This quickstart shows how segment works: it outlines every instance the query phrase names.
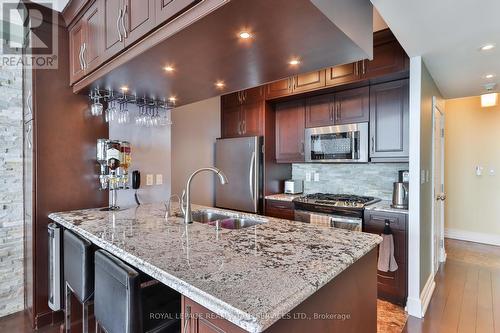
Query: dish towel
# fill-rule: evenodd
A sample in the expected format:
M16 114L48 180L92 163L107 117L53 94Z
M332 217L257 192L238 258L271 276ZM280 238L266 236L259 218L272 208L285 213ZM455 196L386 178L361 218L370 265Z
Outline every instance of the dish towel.
M394 242L392 234L382 234L381 236L383 239L382 243L379 246L378 270L385 272L391 271L392 272L397 270L398 268L394 255Z
M325 215L315 214L311 214L310 217L310 223L313 225L327 227L331 227L331 220L329 216Z

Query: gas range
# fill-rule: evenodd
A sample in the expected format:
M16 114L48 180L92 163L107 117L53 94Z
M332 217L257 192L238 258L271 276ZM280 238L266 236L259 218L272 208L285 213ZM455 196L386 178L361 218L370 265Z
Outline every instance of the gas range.
M336 194L314 193L295 198L293 201L296 210L302 210L314 212L339 215L343 216L362 217L364 208L366 206L374 203L380 201L380 199L373 197L352 195L348 194Z

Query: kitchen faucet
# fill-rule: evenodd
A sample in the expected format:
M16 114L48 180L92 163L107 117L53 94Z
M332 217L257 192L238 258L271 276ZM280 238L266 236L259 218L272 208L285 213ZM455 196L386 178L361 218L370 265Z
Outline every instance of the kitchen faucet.
M222 171L217 168L213 167L204 167L206 168L201 168L193 172L188 179L185 192L186 196L184 218L184 223L188 224L194 222L192 221L191 202L190 191L191 182L194 176L201 172L207 171L211 171L217 174L219 178L221 184L224 185L228 183L227 178Z
M180 197L176 194L174 194L170 196L168 200L165 204L166 209L165 218L171 217L173 215L171 211L172 201L172 199L177 199L179 203L180 208L183 214L184 212L183 202L182 202Z

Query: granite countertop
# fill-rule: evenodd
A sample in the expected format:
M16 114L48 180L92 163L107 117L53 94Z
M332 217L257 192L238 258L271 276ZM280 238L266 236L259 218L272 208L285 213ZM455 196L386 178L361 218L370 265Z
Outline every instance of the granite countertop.
M110 212L93 209L49 214L49 218L82 236L126 262L148 274L182 294L249 332L262 332L375 247L382 239L377 235L316 226L298 222L244 214L248 217L266 219L267 223L238 230L223 229L218 231L214 226L198 223L185 225L180 217L164 218L165 206L161 203L143 205L115 212ZM193 211L205 208L216 211L224 210L193 205Z
M284 201L290 201L290 202L294 199L298 197L300 197L304 195L303 193L299 194L290 194L281 193L277 194L269 195L265 196L265 199L271 200Z
M393 213L397 213L408 214L408 209L404 209L392 208L391 205L392 202L387 200L383 200L370 205L369 205L365 207L365 210L369 210L385 212Z

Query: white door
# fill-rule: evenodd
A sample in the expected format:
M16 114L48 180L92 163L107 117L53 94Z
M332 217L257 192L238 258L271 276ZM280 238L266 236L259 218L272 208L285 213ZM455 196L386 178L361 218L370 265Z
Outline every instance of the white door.
M444 121L444 109L435 96L433 99L433 182L433 196L434 200L433 209L433 268L434 274L438 271L439 265L445 259L444 238L444 208L446 196L444 190L444 142L445 138Z

